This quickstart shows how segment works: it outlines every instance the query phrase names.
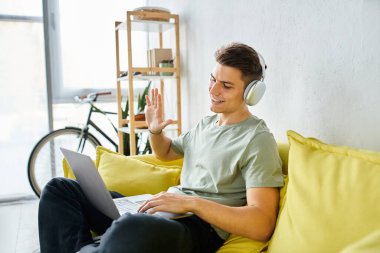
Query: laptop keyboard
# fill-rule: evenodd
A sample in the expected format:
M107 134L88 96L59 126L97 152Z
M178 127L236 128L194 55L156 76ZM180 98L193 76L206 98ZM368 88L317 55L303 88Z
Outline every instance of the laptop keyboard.
M137 211L140 206L139 204L132 202L129 200L125 198L117 198L113 200L121 216L122 215L125 213L137 213Z

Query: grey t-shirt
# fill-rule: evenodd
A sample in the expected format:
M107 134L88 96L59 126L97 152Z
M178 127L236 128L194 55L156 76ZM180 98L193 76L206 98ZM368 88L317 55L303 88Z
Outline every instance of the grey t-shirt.
M171 147L175 152L184 156L184 161L181 176L181 186L173 187L168 191L200 197L226 205L233 206L243 206L247 204L246 195L246 189L254 187L279 187L283 186L283 179L281 167L281 160L279 156L276 143L272 134L271 134L264 121L253 116L237 124L220 126L217 124L218 120L218 115L204 117L197 126L186 133L172 140ZM215 229L221 237L226 239L229 234L217 228Z

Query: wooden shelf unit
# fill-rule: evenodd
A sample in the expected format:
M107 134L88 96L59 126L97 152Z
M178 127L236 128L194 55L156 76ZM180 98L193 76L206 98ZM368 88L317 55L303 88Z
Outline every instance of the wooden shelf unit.
M130 144L131 155L137 154L136 145L136 141L135 134L147 131L145 122L135 120L134 103L134 81L141 80L160 81L160 93L165 95L165 80L176 80L176 108L177 118L173 123L176 127L169 126L170 130L176 129L178 135L181 134L182 125L181 124L180 67L179 23L179 16L174 14L161 13L145 11L127 11L126 22L115 21L116 58L117 92L118 120L119 152L123 152L125 143L123 143L123 133L130 133ZM132 41L133 31L143 31L149 33L158 33L159 43L159 48L163 48L163 33L173 28L175 32L175 51L173 55L175 59L174 63L174 67L170 68L148 67L137 67L132 65L132 53L133 55ZM141 74L136 76L130 75L120 77L122 70L120 69L119 32L126 32L128 51L128 73L140 72ZM122 102L121 86L123 82L128 82L129 119L122 119ZM152 72L166 72L173 73L173 76L147 75ZM158 19L163 19L169 21L155 21ZM128 123L128 127L123 126ZM166 104L162 101L163 106Z

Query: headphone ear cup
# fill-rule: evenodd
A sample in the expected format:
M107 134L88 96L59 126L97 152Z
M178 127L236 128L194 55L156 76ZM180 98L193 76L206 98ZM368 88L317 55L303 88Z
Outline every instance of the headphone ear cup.
M266 86L264 82L259 80L255 80L248 84L244 92L244 100L246 104L251 106L255 105L260 101L264 94L266 89Z

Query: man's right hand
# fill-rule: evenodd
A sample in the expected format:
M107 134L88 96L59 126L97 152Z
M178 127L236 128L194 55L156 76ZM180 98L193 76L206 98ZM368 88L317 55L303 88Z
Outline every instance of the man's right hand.
M151 97L147 96L144 98L146 98L146 102L145 115L147 125L150 132L154 134L158 134L161 133L164 128L168 125L174 122L170 119L166 120L163 120L162 105L162 100L157 88L153 88L151 91Z

